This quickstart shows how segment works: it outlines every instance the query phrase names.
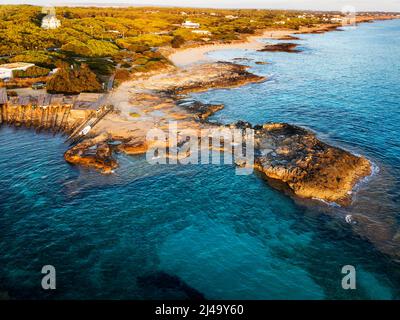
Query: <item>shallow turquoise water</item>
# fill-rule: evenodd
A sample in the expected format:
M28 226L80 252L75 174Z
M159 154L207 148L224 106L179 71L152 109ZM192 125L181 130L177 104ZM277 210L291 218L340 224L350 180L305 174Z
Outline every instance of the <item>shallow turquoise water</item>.
M237 176L232 166L151 166L141 157L118 156L121 166L113 176L102 176L95 172L70 166L64 162L62 155L66 148L61 137L2 127L0 133L0 289L15 298L113 298L117 299L184 298L188 295L182 286L165 284L165 276L144 286L142 280L161 273L172 275L210 299L400 299L400 269L392 254L400 251L395 243L379 239L378 227L389 228L392 234L398 232L400 168L400 115L399 111L400 73L398 61L400 54L400 20L362 25L356 29L317 35L304 35L300 43L304 50L301 54L255 52L235 50L211 53L217 59L249 58L252 72L269 76L269 81L231 90L216 90L194 95L198 99L209 102L222 102L227 106L212 119L227 123L242 119L257 123L268 121L283 121L302 125L316 131L322 139L369 157L380 168L379 172L361 187L352 206L346 209L292 199L269 186L259 175ZM41 289L41 267L47 264L55 265L57 272L57 290L48 293ZM357 290L344 291L341 287L341 268L345 265L355 265L357 272ZM344 215L349 213L373 217L374 223L368 228L354 228L344 222ZM254 61L270 61L270 65L256 65Z

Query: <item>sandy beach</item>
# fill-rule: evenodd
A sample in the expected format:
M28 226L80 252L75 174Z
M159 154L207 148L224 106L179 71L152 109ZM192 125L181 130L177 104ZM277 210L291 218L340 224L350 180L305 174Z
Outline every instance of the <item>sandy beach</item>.
M331 30L341 26L342 25L328 24L323 24L313 27L303 27L298 30L290 29L268 29L264 30L259 34L253 36L249 36L243 39L224 44L220 43L214 44L206 44L201 46L187 47L178 49L174 49L169 52L165 52L166 55L172 63L179 67L184 67L194 63L206 62L211 60L207 54L214 51L234 49L251 50L260 50L266 45L260 40L265 39L272 39L276 40L291 36L291 35L295 36L300 34L304 34L318 32L323 32ZM289 37L286 41L291 41Z
M261 33L253 36L249 36L243 39L224 44L217 43L201 45L202 46L186 47L177 49L173 49L168 52L163 52L173 64L179 67L184 67L195 63L210 62L211 58L207 54L214 51L234 49L251 50L260 50L266 45L259 40L266 39L279 39L294 35L293 36L310 33L321 33L334 30L342 26L341 24L322 24L312 27L302 27L298 30L290 29L269 29L261 31ZM377 19L374 17L359 16L356 23L371 22ZM377 20L393 19L393 16L382 16ZM289 37L286 41L291 41Z
M285 36L289 35L295 32L295 30L266 30L260 35L247 37L245 40L240 40L235 42L224 44L212 44L175 50L168 55L169 60L177 66L179 67L183 67L194 63L211 61L207 54L214 51L230 49L255 50L259 50L263 48L264 44L259 40L264 39L278 39Z

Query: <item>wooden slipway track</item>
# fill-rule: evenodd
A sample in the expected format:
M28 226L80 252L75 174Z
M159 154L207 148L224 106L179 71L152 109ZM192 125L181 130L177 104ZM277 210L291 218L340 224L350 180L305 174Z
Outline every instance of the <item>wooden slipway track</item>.
M0 107L0 125L3 124L11 125L17 127L35 128L39 132L43 130L49 131L55 134L60 133L69 134L69 137L65 140L71 144L76 144L83 140L86 135L109 113L113 111L114 107L110 105L101 106L97 111L89 111L87 116L84 118L78 118L75 122L71 116L74 111L71 105L57 106L36 106L32 105L22 106L17 106L6 104L2 104Z

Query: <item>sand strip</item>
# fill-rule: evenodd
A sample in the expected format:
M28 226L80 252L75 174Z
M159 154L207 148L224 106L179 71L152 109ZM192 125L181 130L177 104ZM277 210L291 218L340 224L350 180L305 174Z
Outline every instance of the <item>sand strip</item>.
M259 40L264 39L277 39L291 34L295 32L295 30L265 30L262 35L248 37L246 40L240 41L224 44L213 44L175 50L175 51L168 55L168 57L176 66L181 67L200 62L208 62L211 60L206 54L213 51L232 49L253 50L260 50L266 45Z

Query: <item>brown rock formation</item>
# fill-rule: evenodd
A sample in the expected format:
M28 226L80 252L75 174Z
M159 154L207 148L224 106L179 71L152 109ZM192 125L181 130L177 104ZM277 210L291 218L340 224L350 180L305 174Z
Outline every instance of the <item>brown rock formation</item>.
M118 148L118 150L127 154L134 155L147 153L146 152L148 148L148 145L144 137L141 139L133 139L125 143L122 143Z
M276 40L299 40L301 39L295 36L289 35L285 35L281 37Z
M258 51L263 52L283 52L296 53L301 52L301 51L295 48L299 45L298 44L292 43L279 43L277 44L271 44L267 45L262 49Z
M218 111L223 109L225 105L221 104L205 104L198 101L195 101L191 103L183 106L184 109L194 114L200 120L205 120L210 116L217 112Z
M255 147L256 151L255 168L263 173L269 178L280 180L288 186L293 193L300 197L307 198L316 198L345 205L351 201L351 192L357 182L362 178L371 174L371 166L368 160L336 147L330 146L316 138L315 134L299 127L287 124L275 123L261 126L255 126Z
M219 128L218 124L211 124L204 120L211 115L224 107L220 105L203 104L199 102L179 103L182 98L182 92L190 92L217 87L232 87L238 84L265 80L246 71L246 67L229 63L217 63L193 67L189 69L170 71L164 74L135 82L136 92L130 92L135 98L133 102L139 103L142 109L138 109L150 119L131 118L127 121L119 115L113 115L102 121L96 138L83 141L66 152L65 159L70 163L93 167L108 173L118 165L112 156L112 149L129 154L143 154L153 142L145 139L147 131L155 126L162 130L168 130L168 121L172 119L176 120L180 129ZM304 129L287 124L273 123L253 127L248 123L241 121L232 126L239 128L253 128L255 132L255 160L254 167L269 178L281 182L296 195L303 198L317 198L346 205L350 202L352 189L359 180L371 173L369 161L338 148L330 146L318 140L314 134ZM121 141L118 146L110 146L109 140Z
M107 142L109 135L103 134L91 139L87 139L68 150L66 152L64 155L66 161L71 164L80 165L97 169L105 173L111 173L112 170L118 167L117 161L112 157L112 151L111 147Z
M216 63L202 65L200 69L198 66L179 72L174 72L168 80L169 83L160 83L161 86L168 84L167 88L160 90L168 93L179 94L183 94L193 92L197 92L206 91L212 88L230 88L244 85L250 83L262 82L266 80L265 78L251 73L247 71L248 67L247 66L226 62L218 62Z

